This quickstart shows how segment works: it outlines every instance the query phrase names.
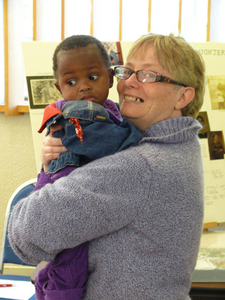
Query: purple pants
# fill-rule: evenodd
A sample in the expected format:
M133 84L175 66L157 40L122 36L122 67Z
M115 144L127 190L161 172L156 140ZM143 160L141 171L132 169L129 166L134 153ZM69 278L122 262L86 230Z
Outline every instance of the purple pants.
M84 296L85 283L87 278L88 252L88 243L84 243L74 248L64 250L57 255L55 259L47 264L44 269L40 270L35 280L35 292L37 300L79 300Z
M83 296L84 291L85 287L85 283L87 279L88 259L88 243L86 242L74 248L64 250L57 255L54 260L48 263L45 268L39 271L37 276L35 280L35 289L36 299L41 300L80 300ZM50 174L46 172L40 173L38 176L38 181L34 191L38 190L42 187L48 183L52 183L58 179L69 174L69 173L75 169L74 167L67 167L54 174Z

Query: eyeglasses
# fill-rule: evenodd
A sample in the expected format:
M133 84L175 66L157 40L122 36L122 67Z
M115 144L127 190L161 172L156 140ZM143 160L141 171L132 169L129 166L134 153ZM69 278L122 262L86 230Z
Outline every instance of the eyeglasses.
M135 71L127 67L121 66L114 68L114 75L119 79L126 80L131 77L132 74L135 73L138 81L141 82L152 83L157 82L161 82L173 84L182 86L187 87L186 85L180 82L173 80L168 77L162 75L156 72L149 70L141 70Z

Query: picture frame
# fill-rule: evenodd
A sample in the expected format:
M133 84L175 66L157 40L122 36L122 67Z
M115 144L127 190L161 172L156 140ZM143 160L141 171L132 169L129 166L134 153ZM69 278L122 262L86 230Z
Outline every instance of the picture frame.
M207 138L208 134L210 131L210 127L207 111L200 111L197 117L197 119L202 126L202 129L199 130L199 138Z
M208 87L209 87L210 98L212 110L225 110L225 75L208 75L207 78Z
M123 57L121 45L119 41L118 42L102 41L102 43L104 46L111 60L112 66L123 65Z
M225 148L224 143L223 131L210 131L208 135L208 140L209 148L210 160L224 159Z
M62 96L55 86L55 78L52 76L30 76L26 77L26 81L27 79L28 96L29 104L31 109L39 109L44 108L51 103L60 99L62 99Z

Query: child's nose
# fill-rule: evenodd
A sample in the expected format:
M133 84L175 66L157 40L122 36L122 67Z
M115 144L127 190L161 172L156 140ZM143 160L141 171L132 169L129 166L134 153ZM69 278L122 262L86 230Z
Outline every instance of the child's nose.
M86 82L81 82L79 88L79 92L85 92L91 90L91 86Z

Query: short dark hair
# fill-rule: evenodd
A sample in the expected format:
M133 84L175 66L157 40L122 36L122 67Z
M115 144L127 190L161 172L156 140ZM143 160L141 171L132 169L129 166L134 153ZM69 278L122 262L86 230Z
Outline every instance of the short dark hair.
M58 69L57 60L57 54L61 51L65 51L74 49L82 47L86 47L91 44L93 44L97 46L100 51L101 55L107 66L109 69L111 66L111 61L109 56L104 46L99 40L92 36L88 35L73 35L63 40L56 48L54 52L53 59L53 67L54 75L56 78L57 67Z

